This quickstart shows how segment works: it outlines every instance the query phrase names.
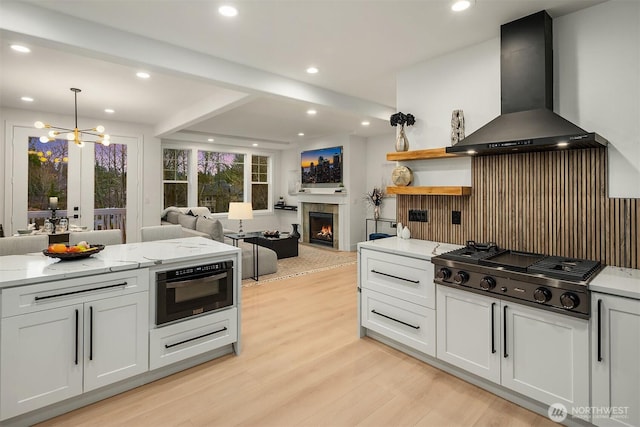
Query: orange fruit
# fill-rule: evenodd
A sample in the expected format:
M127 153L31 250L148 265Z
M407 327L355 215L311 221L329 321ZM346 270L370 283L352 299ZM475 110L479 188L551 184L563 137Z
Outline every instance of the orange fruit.
M75 253L83 251L81 250L83 249L77 246L69 246L66 251L69 253Z
M57 243L59 244L54 244L50 245L49 250L50 252L57 253L64 253L67 251L67 247L65 244Z

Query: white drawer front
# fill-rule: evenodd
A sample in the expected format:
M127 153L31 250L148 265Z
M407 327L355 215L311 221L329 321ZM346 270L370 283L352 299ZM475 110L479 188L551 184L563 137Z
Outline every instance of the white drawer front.
M362 289L362 304L361 321L363 326L428 355L435 356L436 352L436 319L435 310L430 309L379 293Z
M2 290L2 318L71 305L115 296L147 291L149 286L147 269L133 270L90 276L69 279L11 288Z
M434 276L434 268L432 263L428 261L409 257L362 249L360 261L360 269L361 287L373 290L431 308L435 309L435 286L433 282Z
M238 341L237 314L237 308L232 308L204 316L155 329L150 330L150 370L156 369L218 348Z

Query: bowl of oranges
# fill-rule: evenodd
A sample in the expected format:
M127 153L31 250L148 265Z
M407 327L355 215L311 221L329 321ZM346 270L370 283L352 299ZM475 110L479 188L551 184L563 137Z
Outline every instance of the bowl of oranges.
M84 241L82 241L75 245L68 245L60 243L50 245L47 249L43 250L43 254L49 257L56 258L63 260L71 260L87 258L103 250L105 246L100 244L91 245Z

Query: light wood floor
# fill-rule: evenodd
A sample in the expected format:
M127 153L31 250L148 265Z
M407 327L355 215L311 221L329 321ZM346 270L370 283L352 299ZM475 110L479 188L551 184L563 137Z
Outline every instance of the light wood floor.
M43 426L257 426L533 426L558 426L546 418L542 417L368 338L359 339L357 332L356 285L356 265L351 265L317 273L243 289L242 327L243 351L239 357L226 356L48 421Z

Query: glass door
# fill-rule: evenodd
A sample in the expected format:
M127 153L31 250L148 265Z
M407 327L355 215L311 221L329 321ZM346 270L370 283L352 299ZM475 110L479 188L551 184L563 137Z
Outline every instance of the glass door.
M12 231L27 227L28 222L40 227L46 218L53 216L50 203L52 196L57 198L56 217L68 217L70 224L85 227L89 230L122 229L125 240L127 235L134 236L137 227L138 189L138 142L137 138L112 136L110 146L88 143L81 148L64 140L57 140L45 143L39 141L40 131L34 128L13 126L13 168L11 179L10 199L12 204Z

